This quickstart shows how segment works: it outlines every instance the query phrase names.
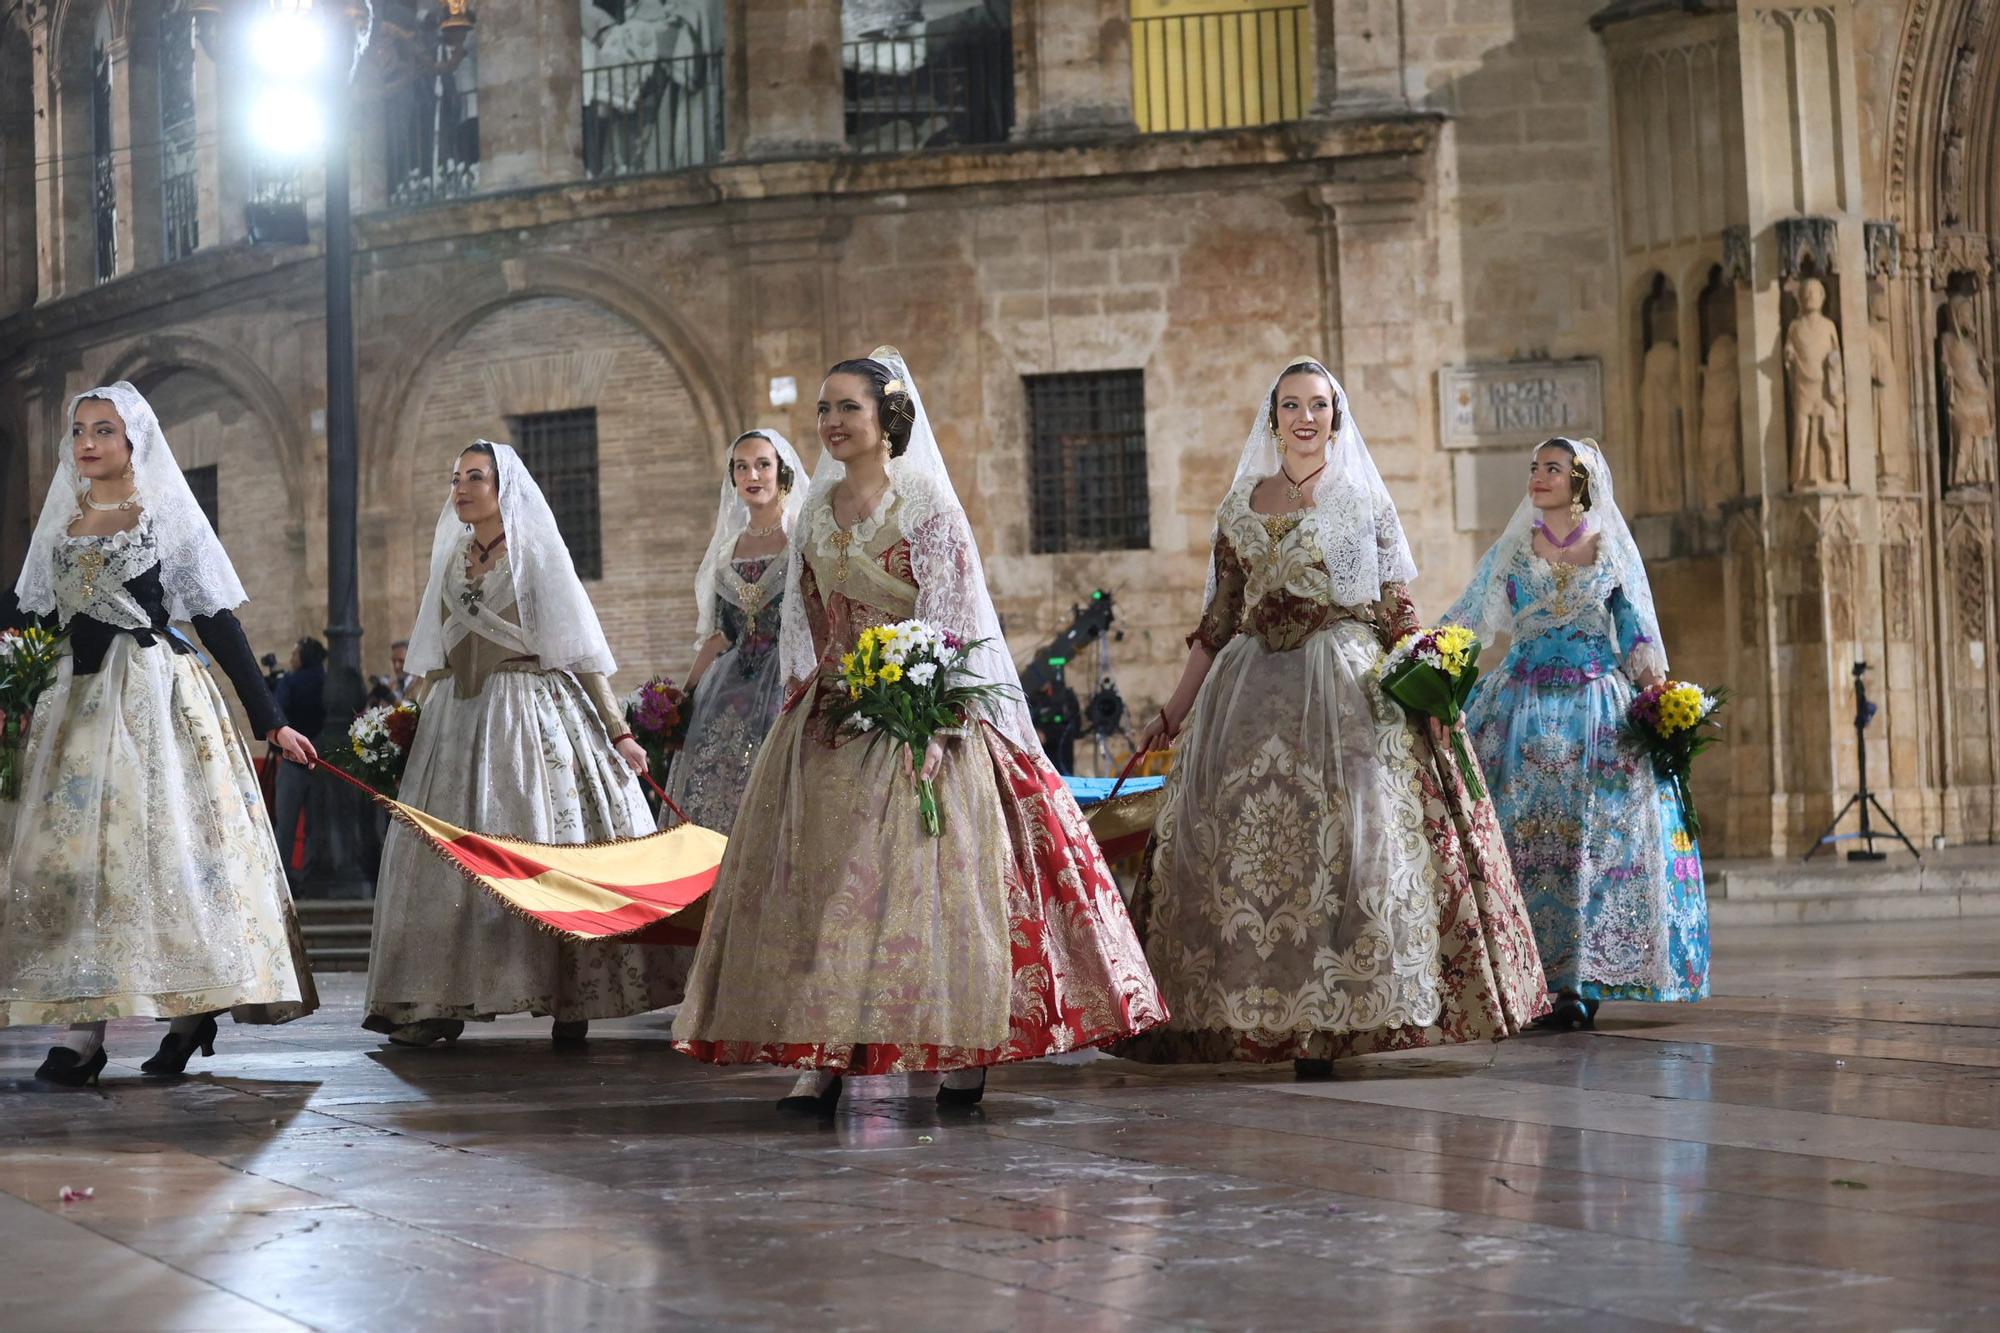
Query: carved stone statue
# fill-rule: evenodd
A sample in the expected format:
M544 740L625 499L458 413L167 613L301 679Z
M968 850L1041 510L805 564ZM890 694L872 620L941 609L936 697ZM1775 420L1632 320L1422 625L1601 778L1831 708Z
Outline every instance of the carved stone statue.
M1638 513L1674 512L1682 505L1682 455L1679 348L1671 337L1661 336L1646 350L1641 369L1640 390Z
M1740 392L1737 339L1725 331L1711 342L1702 371L1701 413L1697 470L1703 505L1716 505L1738 494L1742 486L1740 454Z
M1809 277L1800 285L1800 309L1787 330L1783 352L1791 412L1791 481L1794 491L1843 486L1846 481L1844 411L1844 381L1839 330L1824 313L1826 291L1819 279Z
M1945 388L1950 448L1950 484L1954 487L1990 483L1994 480L1995 420L1993 391L1986 372L1974 322L1972 299L1961 294L1949 299L1949 327L1940 338L1939 357Z
M1896 362L1886 293L1878 289L1870 291L1868 341L1877 455L1878 487L1891 490L1904 490L1912 486L1908 412L1902 373Z

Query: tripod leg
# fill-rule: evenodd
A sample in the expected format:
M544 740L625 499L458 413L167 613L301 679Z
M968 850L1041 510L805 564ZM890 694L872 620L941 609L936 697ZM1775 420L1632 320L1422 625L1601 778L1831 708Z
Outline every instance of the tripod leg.
M1904 833L1894 819L1875 797L1871 794L1869 798L1870 803L1892 830L1897 838L1917 859L1921 860L1921 854Z
M1802 859L1809 861L1820 849L1826 845L1850 810L1854 808L1861 799L1860 794L1856 793L1849 798Z

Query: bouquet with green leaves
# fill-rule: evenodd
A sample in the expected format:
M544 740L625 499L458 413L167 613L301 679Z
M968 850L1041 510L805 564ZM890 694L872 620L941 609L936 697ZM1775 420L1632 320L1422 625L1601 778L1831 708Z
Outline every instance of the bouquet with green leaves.
M32 625L26 629L0 631L0 800L18 800L22 765L29 728L36 702L55 680L61 656L59 636Z
M841 656L838 681L842 694L827 712L835 729L904 746L913 772L921 772L924 753L935 735L965 727L980 710L1005 693L1006 686L968 681L967 660L984 641L966 641L917 619L862 630L853 652ZM920 777L917 783L923 827L929 836L942 836L942 823L933 783Z

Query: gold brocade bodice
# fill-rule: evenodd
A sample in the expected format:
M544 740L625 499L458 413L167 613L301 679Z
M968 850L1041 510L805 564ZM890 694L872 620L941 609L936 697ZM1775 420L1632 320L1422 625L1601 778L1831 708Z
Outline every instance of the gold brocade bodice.
M828 641L821 649L822 659L850 651L862 629L912 618L915 613L918 589L911 568L908 541L901 522L905 501L892 490L870 515L848 528L835 522L830 501L813 511L804 554L826 610Z

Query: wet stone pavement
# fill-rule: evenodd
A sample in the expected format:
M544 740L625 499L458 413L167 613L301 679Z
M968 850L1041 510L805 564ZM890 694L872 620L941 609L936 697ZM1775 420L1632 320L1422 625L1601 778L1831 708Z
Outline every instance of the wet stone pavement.
M1691 1007L1606 1006L1596 1031L1343 1062L1332 1082L1296 1084L1287 1067L1143 1067L1101 1058L1000 1070L978 1112L939 1113L929 1079L858 1080L834 1123L790 1122L772 1111L790 1075L700 1067L670 1052L662 1015L596 1025L584 1051L552 1050L544 1021L474 1025L456 1048L393 1051L359 1029L359 977L322 977L323 1012L284 1029L223 1028L216 1057L173 1084L138 1076L164 1029L146 1021L113 1024L101 1090L44 1089L30 1081L48 1034L0 1029L0 1326L10 1330L599 1328L984 1329L1662 1328L1995 1329L2000 1311L2000 920L1735 929L1717 945L1713 1001Z

